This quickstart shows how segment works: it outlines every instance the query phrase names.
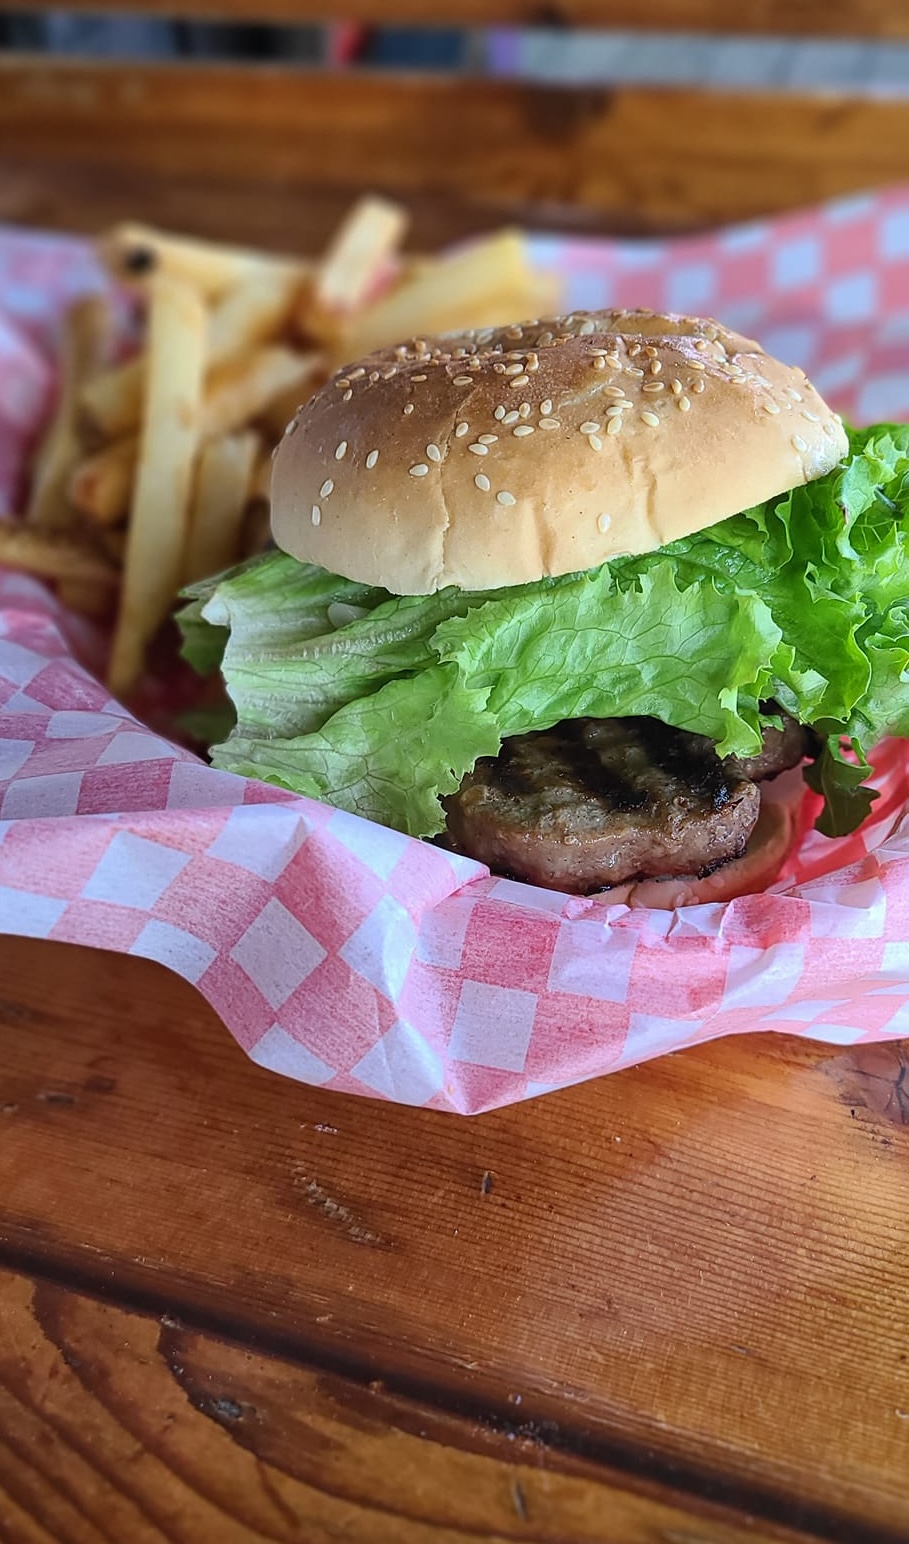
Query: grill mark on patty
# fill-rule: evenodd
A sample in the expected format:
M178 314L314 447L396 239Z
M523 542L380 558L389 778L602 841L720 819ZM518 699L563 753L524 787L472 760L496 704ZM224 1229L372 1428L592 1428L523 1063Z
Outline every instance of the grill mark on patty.
M672 730L657 719L643 717L633 720L636 730L642 741L646 755L656 768L678 780L695 799L702 801L714 810L720 810L729 801L729 780L722 762L715 756L708 753L709 742L701 737Z
M603 806L604 812L638 810L646 806L651 797L649 790L633 784L620 770L607 764L600 753L584 737L584 719L562 723L547 737L551 743L546 747L551 759L551 776L578 793L591 796ZM518 797L539 793L539 768L527 762L519 755L524 737L504 741L499 757L484 759L483 765L490 779L504 793Z

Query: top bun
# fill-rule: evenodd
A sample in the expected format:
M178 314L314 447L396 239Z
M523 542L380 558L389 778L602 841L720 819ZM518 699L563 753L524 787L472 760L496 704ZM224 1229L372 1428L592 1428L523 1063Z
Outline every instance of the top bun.
M848 445L841 424L800 371L765 354L759 345L709 320L641 311L603 311L417 340L373 354L341 371L298 412L276 454L272 486L273 533L280 547L302 560L399 594L425 594L449 585L478 591L588 569L621 554L650 551L825 473L838 463Z

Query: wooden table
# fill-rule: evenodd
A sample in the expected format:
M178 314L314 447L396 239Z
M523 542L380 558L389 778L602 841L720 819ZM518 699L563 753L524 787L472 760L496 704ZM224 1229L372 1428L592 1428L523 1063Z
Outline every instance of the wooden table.
M729 1544L773 1540L892 1544L909 1539L909 1082L898 1046L840 1049L769 1036L717 1043L522 1106L471 1120L357 1100L295 1085L250 1064L193 990L158 966L61 945L0 939L0 1538L7 1544L300 1544L531 1540L556 1544Z

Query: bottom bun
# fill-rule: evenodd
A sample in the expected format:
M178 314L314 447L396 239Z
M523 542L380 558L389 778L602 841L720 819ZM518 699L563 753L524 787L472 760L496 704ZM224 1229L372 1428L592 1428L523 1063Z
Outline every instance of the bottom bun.
M791 851L797 830L799 813L806 788L800 769L796 768L762 784L760 813L743 855L727 862L706 876L679 876L631 881L597 893L596 899L603 902L661 910L673 910L677 907L719 902L761 892L778 877Z

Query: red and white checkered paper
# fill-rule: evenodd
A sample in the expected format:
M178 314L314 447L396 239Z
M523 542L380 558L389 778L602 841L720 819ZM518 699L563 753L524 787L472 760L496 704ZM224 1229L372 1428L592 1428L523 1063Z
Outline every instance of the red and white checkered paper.
M469 1114L525 1098L727 1033L776 1029L839 1045L909 1035L909 765L901 742L884 744L874 759L881 796L863 833L832 843L808 829L784 878L763 895L663 913L569 897L490 877L484 867L284 791L213 770L133 719L90 674L92 637L33 579L0 573L0 930L142 955L160 961L195 984L254 1061L307 1083ZM566 278L566 306L641 305L716 314L805 368L829 399L857 421L909 418L909 188L697 239L641 244L538 238L534 255ZM27 449L51 394L55 329L65 300L104 283L86 247L74 241L0 231L0 508L13 508Z

